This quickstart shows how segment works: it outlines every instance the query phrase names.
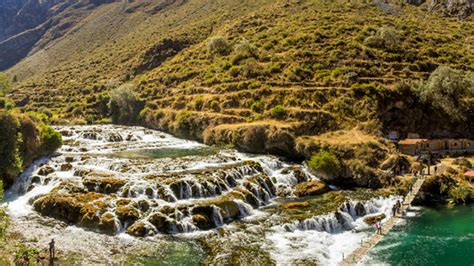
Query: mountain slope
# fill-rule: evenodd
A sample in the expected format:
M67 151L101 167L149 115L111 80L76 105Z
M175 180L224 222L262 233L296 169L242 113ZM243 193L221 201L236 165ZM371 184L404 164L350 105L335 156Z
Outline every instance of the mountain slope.
M461 20L427 12L431 5L404 5L380 3L308 0L304 1L243 1L166 0L160 1L116 2L95 7L73 23L63 36L48 42L43 37L38 43L44 45L7 72L20 79L12 96L28 110L49 109L55 122L95 123L109 116L107 91L127 82L135 84L135 91L147 105L141 114L141 123L182 136L193 138L212 144L232 143L248 151L306 155L303 150L295 151L293 147L304 147L296 143L299 137L314 136L330 131L351 129L358 126L373 133L397 130L404 134L411 132L441 136L472 137L472 124L451 119L447 113L417 98L413 91L400 89L416 80L427 79L434 70L443 65L463 71L468 76L472 76L474 61L472 50L473 18ZM225 49L217 53L208 47L211 42L223 44ZM472 119L472 109L467 109L465 119ZM264 146L254 145L252 141L262 142ZM463 101L473 99L468 95Z

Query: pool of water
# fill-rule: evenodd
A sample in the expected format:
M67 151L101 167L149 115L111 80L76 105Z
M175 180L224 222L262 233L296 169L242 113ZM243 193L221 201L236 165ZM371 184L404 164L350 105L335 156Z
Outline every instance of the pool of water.
M212 155L217 154L220 150L217 148L211 147L175 148L170 147L170 148L147 149L139 150L124 151L113 154L113 156L117 157L128 158L178 158L190 156L196 156L200 157Z
M465 206L449 207L425 208L421 209L419 215L407 219L406 224L396 227L369 255L370 259L363 264L418 265L474 265L474 204Z

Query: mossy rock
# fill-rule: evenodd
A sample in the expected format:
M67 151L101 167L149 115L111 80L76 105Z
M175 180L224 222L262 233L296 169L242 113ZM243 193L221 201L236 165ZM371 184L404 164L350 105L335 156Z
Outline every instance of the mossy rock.
M99 228L102 232L113 235L117 233L120 229L118 223L117 225L116 217L113 213L109 212L105 212L107 213L102 214L100 218L99 224Z
M163 214L158 212L151 215L148 219L149 222L160 232L165 234L169 234L174 233L179 230L176 221Z
M383 213L379 213L381 214L372 215L364 217L364 219L363 219L366 224L373 225L378 222L384 219L387 216Z
M80 222L84 219L84 222L90 222L94 221L94 216L97 209L91 205L88 205L84 208L86 204L101 198L104 196L96 193L76 194L73 195L69 194L64 194L50 193L36 200L33 204L35 210L44 215L52 217L71 223L76 224Z
M73 168L72 164L68 163L64 163L66 164L62 164L60 168L62 172L63 171L68 171L72 169Z
M141 215L141 213L137 208L130 206L121 206L116 208L115 212L119 220L123 223L132 223L139 219Z
M141 221L137 221L139 222L136 222L129 227L128 226L127 233L129 234L136 237L144 237L146 236L148 232L148 228L147 228L145 223Z
M38 171L38 175L42 176L46 176L50 174L55 172L54 168L53 168L50 166L45 166L41 167Z
M304 182L297 185L295 191L295 195L299 197L312 196L314 196L322 194L327 192L331 189L323 182L319 180L312 180L314 181Z
M213 226L211 223L211 222L207 216L199 214L194 214L192 217L193 221L193 225L194 223L199 229L204 230L208 230L213 228Z
M97 192L109 194L118 192L127 182L127 180L118 178L115 178L111 176L97 176L95 175L89 174L84 177L82 183L83 181L84 186L90 191L97 191Z

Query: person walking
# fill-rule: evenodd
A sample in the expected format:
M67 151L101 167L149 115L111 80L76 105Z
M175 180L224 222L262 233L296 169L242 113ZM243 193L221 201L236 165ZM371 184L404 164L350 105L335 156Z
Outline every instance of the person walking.
M382 234L382 226L380 221L379 220L376 224L377 232L377 234Z
M54 264L55 254L55 242L53 238L49 244L50 261L50 265L53 265Z
M401 203L400 200L397 200L396 205L396 213L399 214L400 214L401 207Z

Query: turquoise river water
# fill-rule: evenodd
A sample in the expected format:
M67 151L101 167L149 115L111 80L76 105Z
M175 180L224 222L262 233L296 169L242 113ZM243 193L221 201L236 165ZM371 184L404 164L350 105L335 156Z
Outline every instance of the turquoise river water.
M402 265L415 265L419 266L426 265L460 265L474 265L474 204L464 206L428 208L422 208L419 214L414 217L407 218L406 224L396 227L372 252L369 261L363 263L370 265L379 264Z

